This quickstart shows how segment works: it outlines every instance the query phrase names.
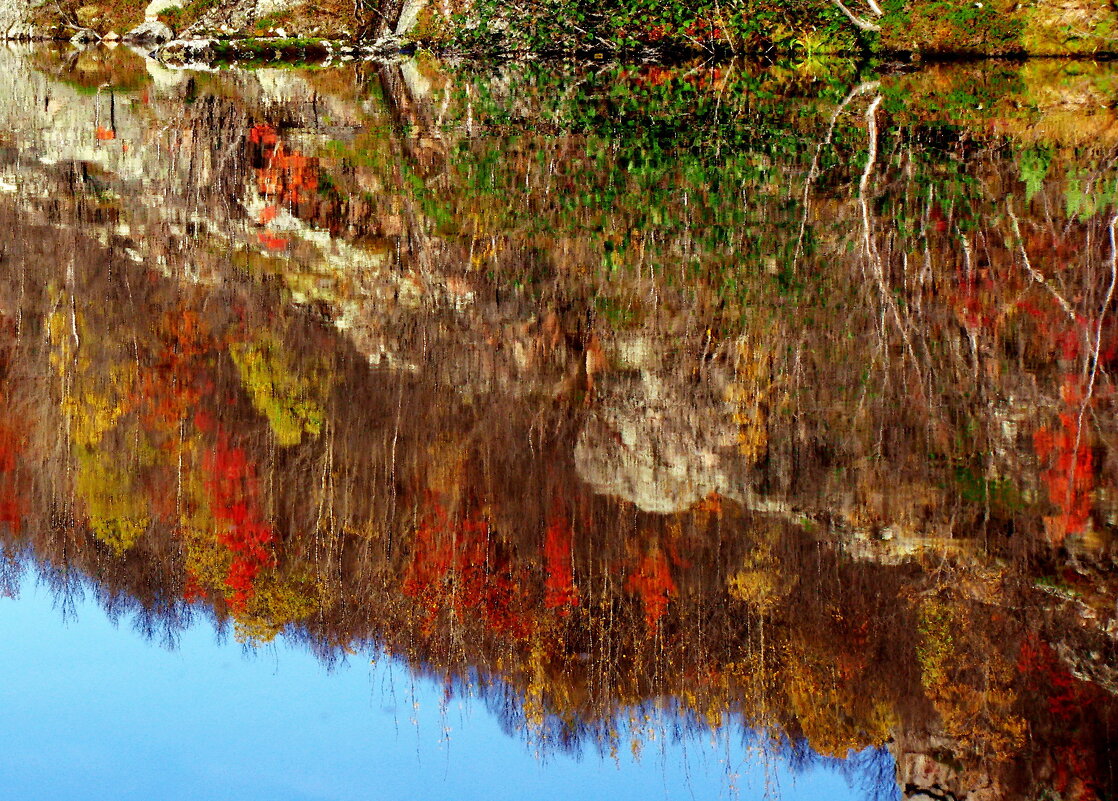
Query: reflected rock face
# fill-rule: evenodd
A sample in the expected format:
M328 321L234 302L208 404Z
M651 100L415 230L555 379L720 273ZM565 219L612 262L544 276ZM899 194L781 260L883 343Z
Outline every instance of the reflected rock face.
M880 797L1106 799L1116 794L1116 425L1115 162L1109 141L1084 144L1050 114L1051 75L1030 65L950 66L857 82L850 65L782 67L616 67L557 76L550 67L506 66L485 76L431 62L309 70L177 72L122 51L0 51L0 139L0 543L0 591L14 595L19 572L38 572L64 599L82 587L169 637L200 616L253 645L288 636L330 662L353 653L387 654L456 692L481 694L507 728L539 751L593 749L606 754L685 730L753 729L809 759L840 760ZM1111 80L1104 68L1079 64L1076 97L1095 97ZM961 104L987 83L1008 93Z
M738 432L726 404L709 398L705 404L697 392L690 392L650 372L634 376L603 377L594 408L575 446L574 455L578 476L598 493L619 497L646 512L665 514L686 510L713 493L742 501L749 481L745 459L737 449Z

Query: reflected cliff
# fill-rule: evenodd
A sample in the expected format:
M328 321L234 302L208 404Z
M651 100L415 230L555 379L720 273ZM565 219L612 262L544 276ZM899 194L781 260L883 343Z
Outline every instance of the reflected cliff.
M640 743L643 719L702 729L733 721L827 758L887 747L897 771L868 781L876 792L961 798L1112 798L1118 686L1114 384L1118 118L1108 103L1116 72L1088 64L970 65L873 76L837 63L570 69L506 66L486 74L425 61L319 69L176 71L120 48L78 52L0 51L0 227L0 523L9 595L29 569L49 578L61 596L91 582L109 608L138 610L161 637L201 614L250 643L285 635L330 660L371 648L457 687L482 687L495 711L539 749L623 748L620 720Z

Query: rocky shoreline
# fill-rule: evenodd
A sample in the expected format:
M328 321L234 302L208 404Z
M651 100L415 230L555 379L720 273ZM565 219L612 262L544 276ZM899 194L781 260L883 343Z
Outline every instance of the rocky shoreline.
M172 63L374 60L418 48L484 58L515 56L542 57L580 55L654 61L683 56L755 55L802 60L828 55L927 58L1032 56L1107 59L1118 56L1118 9L1081 0L1033 0L1023 3L910 0L881 7L873 0L865 0L857 7L838 0L794 0L775 15L761 12L760 0L751 0L731 15L702 5L684 9L650 0L642 13L596 9L580 1L496 4L488 0L355 0L344 4L329 0L153 0L146 5L125 0L65 0L49 5L33 5L27 0L0 0L0 38L10 41L68 41L80 46L95 42L131 44Z
M129 46L170 65L266 61L326 63L392 57L413 51L415 43L405 35L416 20L413 0L402 3L392 27L359 26L339 11L317 6L308 14L301 4L277 0L235 0L231 3L218 0L195 0L180 5L172 0L153 0L145 6L94 4L68 8L63 4L34 7L20 0L0 0L0 39L10 42L67 42L79 48L99 43L110 46Z

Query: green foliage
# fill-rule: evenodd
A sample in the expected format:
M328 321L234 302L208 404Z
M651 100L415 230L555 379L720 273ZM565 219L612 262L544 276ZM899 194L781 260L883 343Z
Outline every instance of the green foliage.
M283 62L285 66L304 66L306 61L311 61L324 57L328 52L322 38L298 37L278 38L246 39L218 41L215 45L215 61L223 63L239 62L244 63Z
M1073 165L1068 168L1065 180L1064 193L1066 213L1071 218L1076 218L1081 222L1085 222L1095 215L1113 206L1118 197L1118 181L1092 181L1089 172Z
M456 45L469 50L489 49L542 52L631 52L649 48L671 52L760 51L789 53L853 52L862 48L856 31L832 4L823 0L742 0L724 3L715 2L685 3L674 0L627 0L607 6L589 0L537 0L511 5L501 0L479 0L469 12L471 18L458 20Z
M282 26L288 22L291 18L292 14L290 10L282 10L272 12L261 17L256 20L253 27L258 32L264 33L271 28Z
M177 32L190 26L208 12L220 6L221 0L191 0L186 5L169 8L159 14L159 19Z
M1022 150L1018 158L1018 164L1021 177L1026 187L1026 202L1031 202L1032 198L1040 191L1053 159L1053 152L1051 148L1044 146L1038 145Z
M1020 493L1010 479L987 479L972 468L960 466L956 468L955 478L960 490L961 497L968 502L979 505L987 505L998 511L1005 512L1022 509L1025 505Z
M970 0L937 0L930 2L923 0L894 0L884 6L887 13L882 23L882 44L889 49L917 51L927 53L968 53L1001 54L1021 52L1020 40L1023 24L1019 14L1011 13L1015 5L1007 0L987 0L981 3Z

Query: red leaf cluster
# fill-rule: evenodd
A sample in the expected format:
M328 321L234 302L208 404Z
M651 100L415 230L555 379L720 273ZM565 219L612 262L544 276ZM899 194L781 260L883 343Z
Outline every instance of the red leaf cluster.
M275 565L275 558L268 546L276 539L272 528L263 518L257 504L257 481L254 466L248 462L243 448L229 446L224 436L219 436L217 445L205 458L204 467L209 476L206 486L210 494L210 508L215 520L225 524L217 539L234 554L227 574L226 585L233 593L228 599L229 607L235 611L242 610L254 593L254 582L261 570Z
M8 425L0 424L0 524L8 523L14 531L18 532L21 526L24 510L23 502L16 491L14 475L17 455L22 449L22 438Z
M1063 396L1068 409L1058 415L1059 427L1043 426L1034 433L1034 450L1041 464L1045 466L1039 477L1045 486L1050 500L1058 508L1058 514L1049 520L1049 534L1054 544L1059 545L1067 536L1085 530L1090 517L1091 495L1095 481L1093 454L1082 426L1082 418L1077 409L1080 394L1077 377L1065 380Z
M259 147L261 166L256 168L258 192L263 196L274 199L279 203L299 203L301 192L314 192L318 186L318 160L306 157L297 151L289 151L271 125L257 124L249 132L249 142Z
M1092 744L1095 738L1089 727L1084 725L1084 712L1099 700L1097 688L1074 677L1052 648L1035 634L1031 634L1022 643L1019 653L1017 666L1024 680L1028 695L1044 704L1052 722L1066 738L1056 743L1053 748L1052 761L1055 771L1053 787L1061 797L1078 801L1094 801L1098 798L1097 777L1099 773L1096 753Z
M544 552L545 572L544 598L546 608L556 610L560 616L567 616L571 608L579 605L579 593L574 583L572 555L573 530L568 520L562 514L554 514L550 520L545 533Z
M647 624L651 628L657 624L667 609L670 597L677 595L677 587L672 577L668 558L660 548L655 549L642 555L635 568L629 575L625 584L626 591L638 594L642 601Z
M507 553L492 540L488 521L468 514L452 519L441 504L433 500L432 508L417 528L412 559L403 587L404 594L425 604L428 611L427 627L431 626L440 609L449 605L460 618L479 614L487 627L496 633L527 639L533 628L523 571L514 567Z

